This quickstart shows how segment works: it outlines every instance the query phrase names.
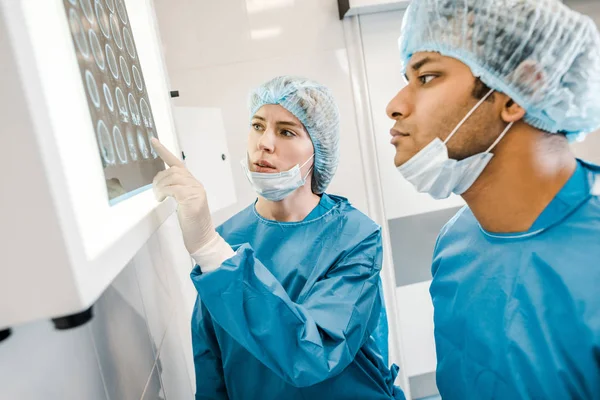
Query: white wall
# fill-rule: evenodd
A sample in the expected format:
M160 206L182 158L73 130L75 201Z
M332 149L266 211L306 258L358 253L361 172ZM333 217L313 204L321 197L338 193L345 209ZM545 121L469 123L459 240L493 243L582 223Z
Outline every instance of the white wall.
M249 123L249 114L245 103L250 90L275 76L286 74L297 74L316 80L332 89L340 108L341 118L341 160L337 174L327 192L348 197L353 204L363 211L367 211L364 180L361 167L351 88L342 25L338 20L337 0L229 0L221 1L155 0L172 88L180 91L180 98L173 100L176 106L220 107L224 117L229 150L232 157L233 174L238 200L237 204L214 216L217 224L249 205L256 197L237 163L245 156ZM186 29L161 29L178 26Z
M583 142L574 144L573 147L577 156L585 160L598 164L600 164L600 132L597 132L589 135ZM593 18L597 26L600 26L600 1L594 0L566 0L563 2L577 11L585 14Z
M399 323L401 326L400 332L402 339L407 376L413 377L429 373L435 371L437 362L434 343L433 316L433 305L430 298L429 292L429 288L431 281L425 281L401 287L397 289L396 294L398 303L401 310Z
M401 65L397 42L401 28L403 11L391 12L359 16L361 27L373 121L379 158L379 169L382 183L386 216L390 219L453 207L463 204L462 198L454 196L449 199L440 201L433 200L429 195L418 193L409 182L404 179L397 171L393 162L395 150L391 144L389 132L393 125L393 121L386 116L386 107L388 103L405 85L401 72Z
M387 4L397 2L397 0L351 0L350 2L350 6L353 7L363 7L379 5L383 4Z

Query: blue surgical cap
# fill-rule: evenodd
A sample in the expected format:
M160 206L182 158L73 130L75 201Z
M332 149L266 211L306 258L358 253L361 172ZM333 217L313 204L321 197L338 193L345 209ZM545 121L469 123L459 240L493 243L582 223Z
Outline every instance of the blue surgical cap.
M418 52L435 52L457 59L465 64L489 87L506 94L526 110L525 122L541 130L552 133L565 133L570 140L581 139L588 133L600 128L600 35L596 26L590 18L572 10L557 0L414 0L405 14L399 45L404 69L413 55Z
M339 158L340 122L338 108L332 94L329 89L322 85L304 78L289 76L281 76L268 81L251 92L249 100L249 106L251 117L263 106L269 104L280 105L301 121L308 133L312 141L315 153L312 186L312 191L316 194L320 194L325 191L332 179L337 169Z

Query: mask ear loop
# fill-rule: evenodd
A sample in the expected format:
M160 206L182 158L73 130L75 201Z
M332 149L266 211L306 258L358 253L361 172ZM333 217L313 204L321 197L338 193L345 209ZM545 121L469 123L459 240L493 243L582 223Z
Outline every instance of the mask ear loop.
M491 89L467 114L444 141L444 144L447 144L450 139L455 135L462 126L472 115L495 91L494 89Z
M306 181L306 180L313 170L313 169L312 165L308 172L304 178L304 181Z
M491 152L491 151L501 140L508 132L511 128L513 126L514 122L512 122L508 124L508 125L505 129L491 146L486 150L486 154Z
M310 158L306 160L306 162L301 165L300 168L302 168L309 162L313 159L315 154L313 153Z
M304 178L304 182L313 170L314 168L314 164L313 164ZM313 154L300 168L300 169L306 165L307 163L313 159L315 154L313 152Z

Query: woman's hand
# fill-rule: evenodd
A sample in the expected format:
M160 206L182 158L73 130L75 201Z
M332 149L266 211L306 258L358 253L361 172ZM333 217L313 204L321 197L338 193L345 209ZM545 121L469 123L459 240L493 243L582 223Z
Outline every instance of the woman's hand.
M158 201L162 201L168 197L173 197L178 204L177 213L186 248L190 254L194 253L216 238L217 234L214 228L207 200L205 188L190 172L181 161L157 140L153 137L152 145L159 156L167 165L168 169L157 174L153 181L153 187L155 195Z

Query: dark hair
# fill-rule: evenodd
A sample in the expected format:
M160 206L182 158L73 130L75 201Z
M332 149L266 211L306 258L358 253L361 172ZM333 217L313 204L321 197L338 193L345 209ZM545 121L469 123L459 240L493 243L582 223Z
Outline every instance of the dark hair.
M477 99L480 100L491 90L478 76L475 80L475 85L472 92L472 96ZM493 100L493 97L488 98Z
M475 78L475 85L472 91L472 96L478 100L481 100L491 89L479 78ZM555 134L548 134L551 135L561 135L565 137L567 136L566 132L558 132ZM486 101L494 101L494 96L490 96ZM511 98L508 105L512 105L514 102Z
M475 87L474 87L472 92L472 96L478 100L480 100L491 90L480 78L476 78L475 83ZM486 101L494 102L494 96L492 95ZM513 104L515 102L511 99L510 98L508 105L509 106Z

